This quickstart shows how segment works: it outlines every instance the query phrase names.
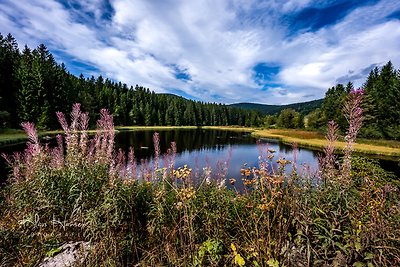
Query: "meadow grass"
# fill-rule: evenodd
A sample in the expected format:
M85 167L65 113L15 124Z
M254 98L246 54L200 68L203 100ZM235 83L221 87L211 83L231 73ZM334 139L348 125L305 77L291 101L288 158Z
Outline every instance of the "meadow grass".
M22 130L14 129L7 129L3 130L0 130L0 147L4 146L17 144L21 143L25 143L28 139L28 137L26 133ZM38 133L39 137L43 137L48 136L53 137L57 134L62 133L62 131L58 130L59 131L56 130L52 131L43 131Z
M27 149L21 154L5 155L12 169L7 186L0 190L0 266L37 266L46 255L52 255L60 245L70 241L88 241L92 246L83 266L400 266L400 202L399 181L379 167L373 160L351 156L350 135L343 160L338 160L333 152L337 138L335 124L330 124L324 156L320 158L320 170L314 174L306 167L276 156L266 144L259 143L259 168L242 167L240 180L215 173L207 166L198 175L188 166L175 166L176 146L175 142L163 155L159 147L159 134L154 132L153 139L155 149L153 164L144 163L137 165L133 148L126 156L122 150L115 151L114 144L115 133L112 116L103 109L96 134L90 138L87 131L88 114L80 112L80 106L76 104L73 108L70 125L63 114L57 113L65 134L57 136L57 146L53 148L41 145L34 124L23 123L28 138ZM225 183L230 183L233 189L228 189ZM294 157L297 150L294 145Z
M297 130L293 129L264 129L260 130L252 131L252 136L260 138L273 138L278 139L287 144L297 143L300 146L312 148L322 149L326 143L326 139L322 134L318 132ZM354 146L355 151L365 154L399 157L400 155L400 146L398 141L394 141L384 140L386 141L375 140L361 139L362 143L358 142ZM344 141L337 141L335 144L336 148L343 150L347 144Z

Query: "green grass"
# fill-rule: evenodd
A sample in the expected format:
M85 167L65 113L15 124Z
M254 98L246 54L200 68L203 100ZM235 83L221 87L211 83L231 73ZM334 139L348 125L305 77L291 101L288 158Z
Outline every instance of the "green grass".
M7 129L5 130L0 130L0 147L5 147L11 145L22 144L26 142L27 140L27 136L23 130L13 129ZM39 138L48 137L54 137L58 134L63 134L63 130L53 130L51 131L39 131L38 134ZM89 130L87 131L89 135L94 135L96 132L96 130ZM118 132L118 130L115 131Z
M24 131L15 129L6 129L4 130L0 130L0 147L22 143L25 143L27 140L27 136ZM51 136L50 137L57 135L56 134L62 133L62 131L58 130L54 131L46 131L40 132L38 133L39 137Z

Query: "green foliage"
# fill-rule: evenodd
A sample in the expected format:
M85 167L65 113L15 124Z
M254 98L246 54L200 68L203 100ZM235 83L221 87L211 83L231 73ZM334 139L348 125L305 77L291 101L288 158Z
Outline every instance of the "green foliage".
M277 126L283 128L302 128L303 126L303 116L299 113L295 111L292 109L285 109L283 110L282 110L277 119Z
M264 119L264 126L268 128L273 128L276 124L277 120L277 116L275 115L266 115Z
M282 110L289 108L290 108L303 115L307 115L308 114L314 110L321 107L323 100L324 99L317 99L319 100L314 100L306 102L290 104L286 105L268 105L264 104L246 103L238 103L229 105L229 106L248 110L254 110L258 111L263 115L275 115L279 114Z
M326 124L326 119L322 110L318 108L317 109L308 114L305 118L305 127L307 128L316 129L320 129L320 128L325 126Z
M383 138L387 139L400 140L400 134L399 128L400 122L400 70L395 70L393 65L390 61L381 68L376 67L372 70L363 86L365 94L364 93L362 106L364 117L364 125L360 132L360 137L380 139ZM348 92L352 89L353 85L349 82L346 87L340 84L328 89L325 95L325 98L321 108L325 121L334 120L338 123L342 132L346 131L347 123L343 116L343 103Z
M198 254L195 256L194 263L195 266L213 266L217 265L220 260L221 260L223 251L223 245L221 241L212 239L207 239L206 241L201 244L198 250Z
M1 111L6 112L9 114L6 122L8 127L13 127L17 122L16 109L17 105L16 96L16 90L13 89L19 86L17 75L17 71L19 63L20 58L20 54L17 43L14 37L10 34L3 36L0 33L0 85Z
M321 108L324 113L326 121L325 124L328 121L334 120L339 126L341 130L345 130L348 126L343 114L343 107L347 96L350 91L346 86L346 88L341 84L339 84L334 87L328 89L325 96L324 101ZM353 86L349 83L348 87L350 88Z
M7 122L9 121L10 116L9 112L5 111L0 111L0 128L5 128L7 126Z

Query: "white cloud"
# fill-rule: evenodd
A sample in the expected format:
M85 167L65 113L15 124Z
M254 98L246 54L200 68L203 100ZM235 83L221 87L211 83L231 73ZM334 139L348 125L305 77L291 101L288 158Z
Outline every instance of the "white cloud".
M314 5L322 5L321 1L300 0L280 1L227 0L215 1L178 1L114 0L110 1L114 11L111 21L102 21L104 1L94 0L80 4L84 10L68 9L54 1L17 1L5 0L0 5L0 20L3 30L10 31L20 43L36 46L42 41L51 49L60 50L77 60L93 66L108 77L130 84L141 84L159 92L178 89L196 98L211 101L233 102L246 101L274 104L304 101L322 97L327 89L351 72L357 74L372 64L384 63L391 59L395 66L400 66L400 21L388 21L383 18L400 7L396 1L384 0L373 6L357 8L335 25L331 25L314 32L307 32L286 37L291 30L278 23L280 17ZM271 88L257 84L254 79L253 66L263 62L281 66L273 82L280 86ZM190 76L191 80L183 81L175 77L176 67ZM77 14L94 14L95 21L77 20ZM355 82L361 84L364 78L360 78Z

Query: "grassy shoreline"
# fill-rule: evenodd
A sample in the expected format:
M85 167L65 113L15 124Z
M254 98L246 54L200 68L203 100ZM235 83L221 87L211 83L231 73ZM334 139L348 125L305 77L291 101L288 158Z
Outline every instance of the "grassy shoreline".
M3 147L11 146L13 145L24 144L27 140L28 139L26 133L22 130L9 129L11 130L1 131L0 132L0 148ZM52 131L47 131L39 132L38 134L40 138L42 138L46 136L54 136L63 132L60 130L54 130Z
M271 138L278 139L284 143L287 144L297 143L299 146L304 147L315 149L322 149L326 144L326 140L322 134L315 132L292 130L284 129L286 130L274 129L265 129L261 130L256 130L252 132L252 136L257 137ZM394 143L389 141L383 145L370 144L374 141L368 140L369 144L363 143L358 143L354 144L354 148L355 152L371 155L383 156L396 157L400 157L400 147L393 147ZM346 143L342 141L337 141L335 147L341 150L345 147ZM379 143L383 144L382 142Z
M0 148L2 148L15 145L24 144L25 144L28 139L28 138L26 134L23 130L12 129L8 129L4 132L0 131ZM46 131L38 132L38 135L40 139L47 137L54 137L59 134L65 133L61 130L53 130L51 131ZM89 135L95 134L97 132L94 130L91 130L87 131ZM115 131L118 132L118 130Z

